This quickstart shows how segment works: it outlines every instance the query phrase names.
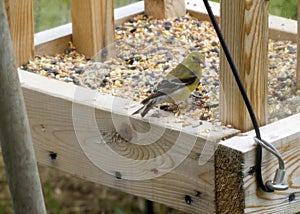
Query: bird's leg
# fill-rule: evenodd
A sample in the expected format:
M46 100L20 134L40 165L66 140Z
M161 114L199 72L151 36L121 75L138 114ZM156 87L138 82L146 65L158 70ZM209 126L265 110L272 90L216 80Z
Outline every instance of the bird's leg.
M178 104L174 103L172 104L175 106L176 106L175 112L174 109L173 112L175 113L175 117L179 117L180 113L181 115L180 109Z
M178 105L174 102L171 103L163 105L160 106L160 109L162 110L169 111L173 111L171 112L175 113L175 115L177 118L180 114L180 109Z

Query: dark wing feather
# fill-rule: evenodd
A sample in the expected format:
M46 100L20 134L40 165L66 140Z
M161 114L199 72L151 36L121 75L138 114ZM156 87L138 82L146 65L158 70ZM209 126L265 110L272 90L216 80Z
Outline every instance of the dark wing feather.
M167 74L166 79L165 79L158 83L158 84L149 97L146 98L140 103L145 105L145 104L149 102L149 100L162 96L170 94L175 91L181 88L191 84L195 82L197 78L197 77L193 71L192 71L182 64L178 64L171 72ZM175 77L181 77L183 72L190 72L186 76L190 78L181 78L179 79Z
M182 88L195 82L195 81L197 77L195 76L193 77L181 80L177 79L167 80L163 80L160 82L158 84L150 96L146 98L140 103L145 104L150 100L164 95L172 94L171 93Z

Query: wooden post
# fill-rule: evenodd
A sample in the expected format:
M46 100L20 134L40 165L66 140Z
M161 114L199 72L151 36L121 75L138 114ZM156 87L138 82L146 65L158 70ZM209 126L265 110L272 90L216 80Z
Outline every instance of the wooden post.
M152 16L156 18L170 18L175 17L182 16L186 14L185 4L185 0L144 0L145 10L145 14L149 15L147 16Z
M102 61L109 57L115 56L113 44L114 40L114 5L113 0L84 0L86 1L78 0L71 0L71 7L72 19L73 35L72 33L73 42L78 51L86 55L87 58L91 58L96 56L98 54L97 59Z
M4 0L0 0L0 30L1 34L0 39L0 121L0 136L1 148L6 170L11 195L14 209L14 213L46 213L39 176L32 143L27 115L26 113L24 100L18 76L16 62L13 50L5 8Z
M284 191L264 192L258 187L255 174L256 156L256 146L253 139L255 135L254 130L238 136L233 137L219 143L215 156L215 162L216 202L217 206L216 213L253 213L257 214L272 213L298 213L300 209L300 201L298 200L300 187L299 173L300 163L300 113L292 116L261 127L264 139L278 149L285 163L286 175L285 173L284 183L289 185L289 189ZM262 173L264 182L274 179L275 173L278 168L278 161L276 157L269 152L264 151Z
M266 124L266 118L267 72L267 52L268 30L268 1L254 0L221 0L221 28L228 46L245 87L260 125ZM230 124L234 127L243 131L252 129L252 124L247 110L228 63L222 51L220 62L220 79L222 88L220 95L220 111L221 121L225 124Z
M298 28L297 33L297 61L296 78L296 82L297 90L300 90L300 0L298 0L298 17L297 30Z
M5 0L6 9L9 23L11 36L18 67L24 63L26 63L34 57L34 28L33 13L33 9L32 0L21 0L23 1L15 0Z

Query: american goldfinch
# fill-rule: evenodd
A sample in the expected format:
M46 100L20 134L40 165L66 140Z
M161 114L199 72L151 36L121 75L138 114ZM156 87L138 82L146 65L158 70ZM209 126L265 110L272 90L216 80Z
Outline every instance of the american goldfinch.
M202 74L202 68L204 65L204 55L198 52L191 52L188 56L183 62L179 64L171 71L166 75L164 79L157 84L150 96L141 101L142 107L133 113L134 114L140 113L143 118L149 111L153 107L164 102L177 104L176 102L184 100L193 92L198 85L200 81Z

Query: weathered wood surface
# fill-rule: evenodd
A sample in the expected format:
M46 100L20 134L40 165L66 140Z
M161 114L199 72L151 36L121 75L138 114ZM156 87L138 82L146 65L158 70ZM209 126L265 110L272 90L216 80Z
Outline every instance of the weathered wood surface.
M221 27L224 37L232 56L238 70L239 74L249 98L256 116L260 125L266 124L267 76L268 32L268 4L267 0L263 5L259 0L244 1L236 0L223 0L221 3ZM252 123L245 104L232 73L231 69L223 51L221 51L220 60L220 80L221 84L220 103L220 113L221 121L225 124L230 124L234 127L243 131L252 129Z
M144 0L145 8L145 14L153 17L162 19L163 18L170 18L182 16L186 14L185 4L185 0Z
M271 15L269 15L269 38L275 40L275 41L284 40L289 40L293 42L297 42L297 21L295 20L285 18L277 16Z
M16 0L5 0L6 8L10 29L10 31L13 43L13 46L17 62L17 65L21 65L24 63L26 63L34 57L34 32L33 9L33 0L24 0L20 1Z
M65 25L35 34L35 55L47 55L63 52L67 47L67 43L71 40L72 32L72 24L70 23ZM297 40L297 22L293 20L287 19L280 17L269 15L269 38L276 40L290 40L294 42ZM144 2L141 1L136 3L119 8L114 10L115 24L119 25L123 23L128 20L128 19L144 12ZM207 13L202 1L200 2L197 0L186 0L186 8L189 13L200 20L209 20ZM219 20L220 11L220 7L219 3L210 2L212 9L218 20ZM51 39L52 35L55 38Z
M272 15L269 15L269 38L277 41L278 40L290 40L294 42L297 42L297 21L295 20L287 19L285 18ZM209 20L209 18L207 12L203 3L203 1L193 0L186 0L186 8L189 13L194 17L198 18L200 20ZM215 2L210 2L211 7L217 19L218 20L219 20L220 14L220 4Z
M68 42L72 40L71 33L72 35L72 26L71 24L68 24L64 25L47 30L40 32L35 34L35 42L34 40L35 48L35 55L54 55L58 53L62 53L66 50L68 46Z
M73 31L72 36L73 42L79 52L85 54L87 58L92 58L97 55L98 60L102 61L109 57L114 56L115 53L113 45L114 41L114 8L113 1L93 0L72 0L71 5L72 23Z
M210 21L210 19L208 15L204 4L203 1L193 0L187 0L185 1L186 5L186 9L189 14L194 17L199 19L200 20L205 20ZM209 2L209 3L214 14L217 20L218 21L219 21L220 15L220 4L215 2Z
M68 42L72 40L72 23L70 23L54 28L41 32L35 34L35 55L53 55L58 53L62 53L68 46ZM138 2L133 4L118 8L114 10L115 24L118 25L122 24L130 18L142 13L143 13L144 9L144 2Z
M257 187L256 180L253 168L255 165L255 144L253 138L255 135L253 131L249 132L244 135L237 136L222 142L217 151L216 156L216 177L222 177L225 182L226 179L221 175L228 175L227 183L216 184L216 189L220 196L232 198L232 202L225 203L216 198L220 206L216 210L230 211L230 213L240 213L234 211L236 207L244 207L244 213L294 213L299 212L300 208L298 197L300 197L300 114L298 114L273 123L261 128L262 138L275 146L282 155L285 162L286 170L285 182L289 185L289 189L285 191L276 191L272 193L267 193L262 191ZM274 156L264 150L263 153L263 165L262 172L265 182L274 178L275 171L278 167L278 161ZM239 198L236 196L243 196L245 197Z
M127 5L123 7L114 9L115 24L118 25L120 25L127 21L131 18L139 14L143 14L144 12L144 2L142 1L134 3L133 4Z
M213 213L215 209L214 176L214 162L213 155L217 140L223 137L229 137L238 131L222 128L215 130L207 123L197 127L198 121L193 121L194 126L183 127L180 123L169 122L175 116L156 118L147 117L143 120L138 116L130 116L134 109L127 108L132 104L127 100L115 98L109 95L94 94L94 91L22 71L19 71L28 113L36 155L39 163L53 167L91 181L111 187L164 204L189 213ZM50 156L51 152L57 154L56 160L52 160ZM199 160L205 164L199 166ZM208 128L211 132L207 133Z

